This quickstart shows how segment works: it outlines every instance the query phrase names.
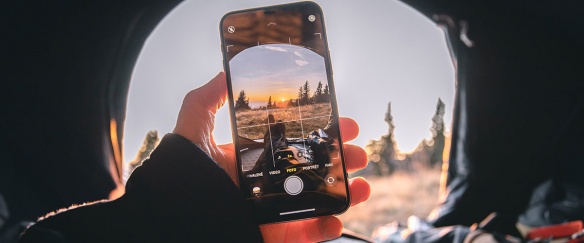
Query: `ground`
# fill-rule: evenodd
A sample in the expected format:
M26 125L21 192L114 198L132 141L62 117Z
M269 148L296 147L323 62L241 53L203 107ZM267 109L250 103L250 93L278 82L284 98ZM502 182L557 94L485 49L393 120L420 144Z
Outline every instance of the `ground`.
M319 103L317 104L307 105L299 107L280 108L270 109L269 113L274 115L276 121L282 121L286 123L286 137L291 138L300 138L305 137L310 132L319 128L324 129L328 123L331 112L331 107L330 103ZM253 110L240 110L236 112L236 121L238 125L238 134L243 137L255 140L258 139L263 139L267 127L263 124L267 124L267 119L268 115L266 111L267 110L255 109ZM302 127L300 124L299 120L302 120Z
M376 227L396 220L404 224L410 215L414 215L425 219L438 202L438 198L440 171L437 169L419 169L414 172L398 172L386 177L366 177L371 185L371 196L369 200L354 207L352 207L345 213L338 217L343 221L345 227L355 232L369 237Z

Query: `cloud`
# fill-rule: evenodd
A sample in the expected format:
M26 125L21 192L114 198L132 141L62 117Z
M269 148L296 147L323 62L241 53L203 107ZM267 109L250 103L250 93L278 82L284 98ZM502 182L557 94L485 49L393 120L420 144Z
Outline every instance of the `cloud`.
M303 60L295 60L296 64L300 66L304 66L308 64L308 62Z
M295 51L293 52L295 56L296 55L298 57L303 58L303 55L298 51Z
M264 48L268 49L269 50L277 51L282 52L287 52L287 50L281 47L271 46L265 46Z

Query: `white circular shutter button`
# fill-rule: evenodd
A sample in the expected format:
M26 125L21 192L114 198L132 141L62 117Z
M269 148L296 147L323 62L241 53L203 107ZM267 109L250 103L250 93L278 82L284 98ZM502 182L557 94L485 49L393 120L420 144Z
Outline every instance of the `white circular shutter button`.
M291 176L287 178L284 183L284 188L288 194L293 195L297 195L302 191L303 187L303 183L302 179L297 176Z

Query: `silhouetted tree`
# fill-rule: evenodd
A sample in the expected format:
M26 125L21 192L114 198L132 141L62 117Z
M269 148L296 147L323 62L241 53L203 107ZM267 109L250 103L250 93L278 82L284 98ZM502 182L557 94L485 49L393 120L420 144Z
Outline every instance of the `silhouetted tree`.
M315 103L318 103L323 102L323 96L322 83L319 81L315 92L313 98L312 98Z
M303 88L302 86L299 88L297 102L297 106L300 106L304 104L302 104L303 96Z
M237 99L235 103L235 106L236 110L243 109L251 109L251 107L249 105L249 100L246 96L246 94L244 90L241 90Z
M267 106L268 110L270 107L271 109L273 105L271 100L271 96L269 96L269 100L268 101Z
M397 151L395 142L394 137L394 132L395 126L393 122L393 118L391 114L391 102L389 102L387 110L384 121L388 124L388 131L387 135L381 137L382 142L383 140L383 149L381 152L381 156L386 164L388 169L388 174L392 174L396 167L395 160L395 155Z
M303 105L310 104L310 88L308 82L309 81L306 81L302 89L302 103Z
M323 91L323 96L322 98L323 102L327 102L330 101L330 93L328 84L326 84Z
M388 175L394 172L396 168L396 161L395 156L397 152L396 144L393 135L395 126L393 123L393 118L391 114L391 102L390 102L385 116L385 120L388 125L388 133L380 138L379 140L371 140L366 146L368 156L372 163L375 173L379 175Z
M445 143L445 124L444 122L445 106L444 102L439 98L436 106L436 110L434 115L432 119L432 128L430 129L433 135L432 151L430 157L430 165L441 164L442 162L443 155Z

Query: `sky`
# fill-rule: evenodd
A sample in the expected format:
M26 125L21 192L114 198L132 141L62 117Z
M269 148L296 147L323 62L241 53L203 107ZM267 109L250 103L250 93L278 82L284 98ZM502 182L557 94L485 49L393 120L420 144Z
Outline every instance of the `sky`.
M299 88L307 82L311 90L311 94L315 90L319 82L326 84L327 80L324 58L316 53L304 48L287 44L267 44L249 48L237 54L230 62L232 80L232 84L234 96L238 94L241 90L245 91L252 107L257 109L259 105L266 105L270 96L273 101L282 102L283 100L296 99L298 95Z
M449 55L443 31L431 21L401 2L389 0L362 1L356 0L315 1L323 8L334 75L334 79L340 115L353 118L360 125L360 135L350 143L365 146L370 139L378 139L387 133L388 126L384 121L387 104L391 102L395 128L394 134L399 150L406 152L414 150L421 140L430 138L431 119L435 111L437 101L440 97L446 105L445 123L451 125L455 82L453 65ZM219 21L225 13L236 10L285 3L287 1L247 0L232 1L228 0L193 0L183 2L162 21L147 40L135 66L130 86L124 136L124 160L128 162L134 158L148 130L157 129L160 136L172 132L184 96L187 92L204 84L223 69L220 44ZM214 135L217 143L228 143L232 142L229 114L226 106L217 113Z

